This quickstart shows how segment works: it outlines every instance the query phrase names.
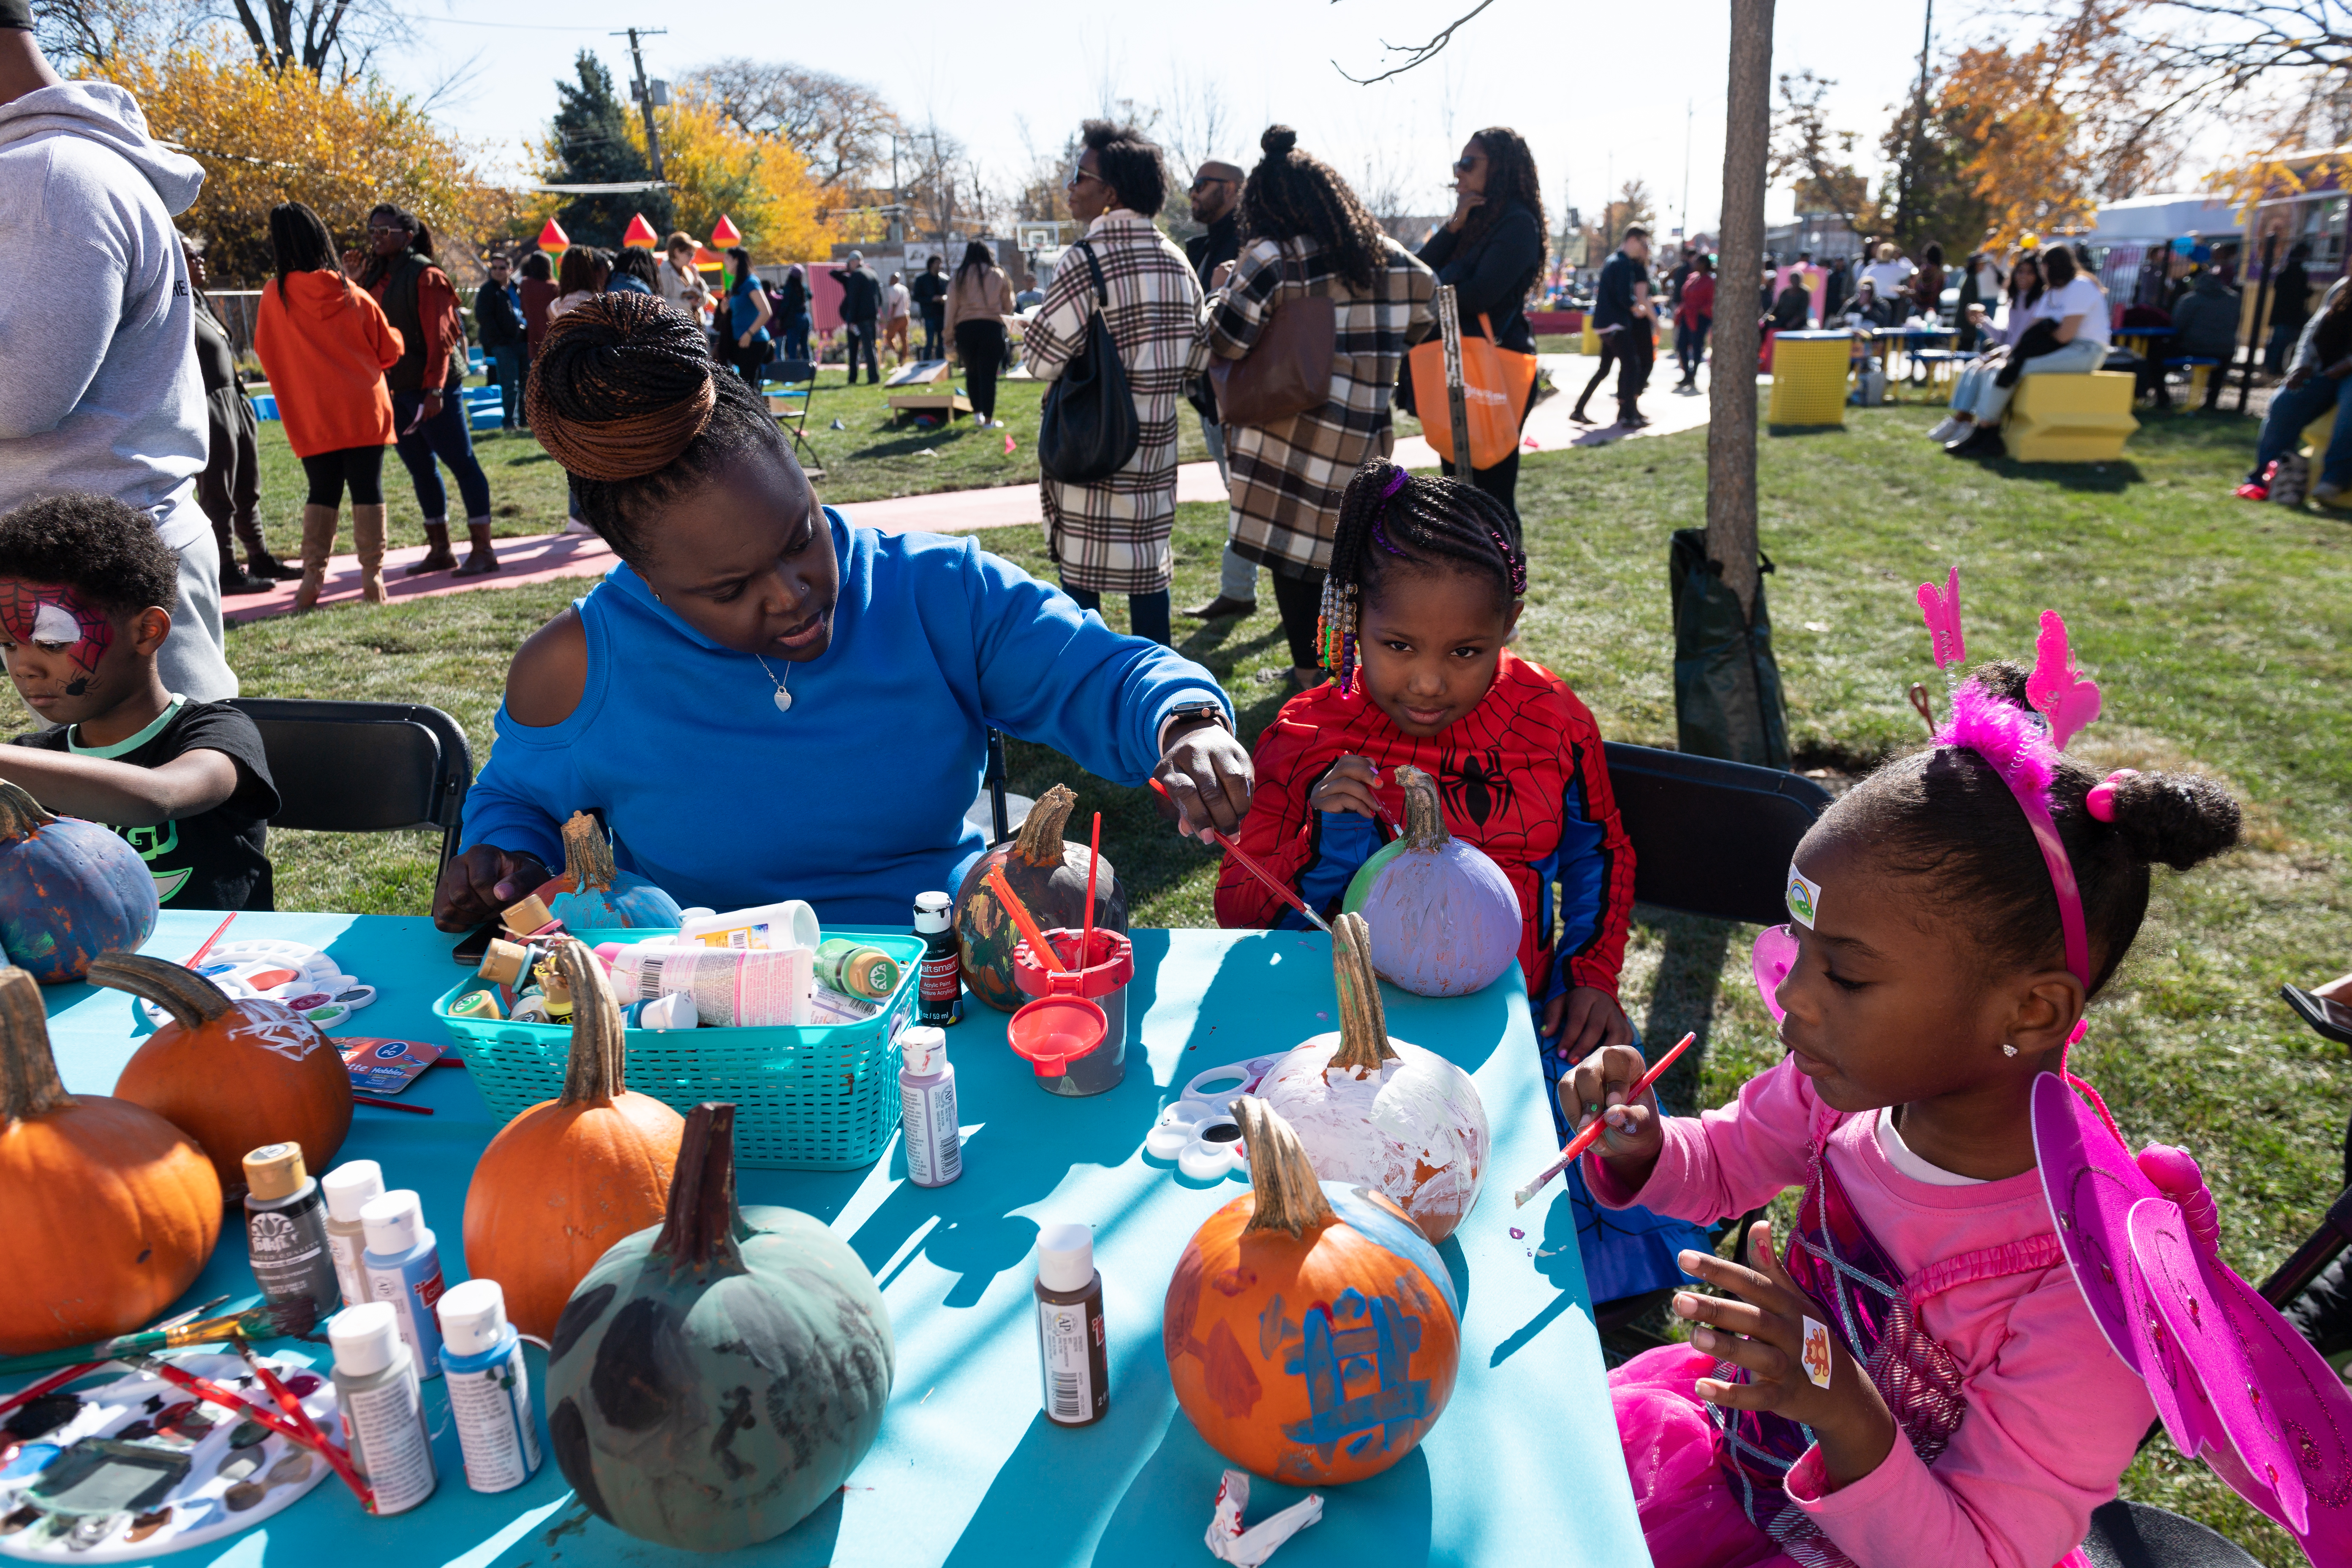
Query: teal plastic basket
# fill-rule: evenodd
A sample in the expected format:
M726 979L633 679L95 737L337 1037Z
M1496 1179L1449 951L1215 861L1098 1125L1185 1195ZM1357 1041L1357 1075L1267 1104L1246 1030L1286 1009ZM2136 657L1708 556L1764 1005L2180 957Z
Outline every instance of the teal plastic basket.
M898 1124L900 1110L895 1039L915 1016L923 941L908 932L834 928L824 935L854 937L889 954L902 969L899 986L873 1019L840 1026L625 1031L627 1088L657 1098L683 1114L705 1100L736 1104L735 1137L737 1163L752 1168L836 1171L859 1169L877 1161ZM451 1016L448 1007L467 994L497 988L472 974L434 1004L433 1008L465 1059L471 1079L494 1114L505 1120L562 1093L570 1047L570 1026ZM667 938L673 931L641 929L575 932L584 942L631 944Z

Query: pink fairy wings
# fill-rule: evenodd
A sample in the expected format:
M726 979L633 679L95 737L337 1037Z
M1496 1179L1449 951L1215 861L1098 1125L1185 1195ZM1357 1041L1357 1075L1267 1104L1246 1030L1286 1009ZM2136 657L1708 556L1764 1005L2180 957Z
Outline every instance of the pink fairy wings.
M2116 1354L2140 1376L2181 1452L2201 1457L2241 1495L2294 1535L2309 1561L2321 1568L2352 1566L2352 1396L2315 1349L2220 1258L2218 1215L2197 1163L2184 1152L2151 1144L2135 1159L2105 1117L2046 1072L2032 1086L2032 1115L2038 1169L2058 1238L2086 1305Z
M2074 735L2100 717L2102 703L2100 689L2075 667L2065 624L2055 610L2043 611L2036 647L2036 662L2027 683L2028 700L2049 722L2053 747L2062 751Z
M1960 615L1958 570L1956 564L1949 569L1947 587L1940 595L1931 583L1922 583L1917 589L1917 600L1931 637L1934 659L1939 670L1953 672L1965 662L1965 648Z

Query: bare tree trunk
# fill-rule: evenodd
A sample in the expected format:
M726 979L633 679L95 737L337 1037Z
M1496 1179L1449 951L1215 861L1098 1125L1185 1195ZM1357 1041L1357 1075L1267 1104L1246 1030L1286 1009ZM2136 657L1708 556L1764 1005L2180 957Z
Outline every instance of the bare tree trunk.
M1768 156L1770 139L1770 68L1774 0L1732 0L1727 134L1719 237L1718 298L1713 331L1706 522L1707 553L1752 619L1759 578L1756 475L1758 423L1756 370L1760 341L1756 295L1761 267Z

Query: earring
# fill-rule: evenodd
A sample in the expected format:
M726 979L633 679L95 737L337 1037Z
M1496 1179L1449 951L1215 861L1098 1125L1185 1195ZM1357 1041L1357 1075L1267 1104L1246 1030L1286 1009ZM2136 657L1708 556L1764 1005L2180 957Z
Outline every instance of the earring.
M2005 1057L2013 1058L2018 1055L2018 1049L2012 1042L2003 1042L2002 1050Z

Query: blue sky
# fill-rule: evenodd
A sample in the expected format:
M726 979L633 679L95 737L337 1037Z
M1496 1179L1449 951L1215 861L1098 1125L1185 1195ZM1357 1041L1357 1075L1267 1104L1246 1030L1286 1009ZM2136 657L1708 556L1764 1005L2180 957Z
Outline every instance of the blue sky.
M413 0L414 43L383 64L400 85L421 89L479 52L473 86L436 106L438 116L509 171L521 168L521 145L554 111L554 81L585 47L626 76L626 40L607 34L632 24L668 27L646 42L649 75L675 78L723 55L794 60L872 82L917 122L930 118L1008 175L1110 100L1199 102L1198 83L1215 82L1231 126L1224 155L1247 164L1265 123L1281 119L1351 179L1388 177L1408 194L1411 211L1443 211L1449 164L1467 132L1496 121L1515 126L1535 147L1554 222L1564 201L1592 212L1617 181L1646 179L1666 226L1677 225L1686 200L1695 227L1711 228L1718 206L1727 26L1725 0L1657 5L1496 0L1434 61L1399 79L1365 88L1345 81L1333 62L1361 77L1381 68L1381 42L1423 39L1451 5L1422 0L1265 0L1192 6L1039 0L1032 4L754 4L687 9L631 0L584 0L494 6L478 0ZM1833 103L1870 146L1915 72L1922 0L1861 8L1845 0L1781 0L1776 24L1774 72L1806 67L1839 81ZM1777 219L1790 210L1787 192L1776 191L1768 211Z

